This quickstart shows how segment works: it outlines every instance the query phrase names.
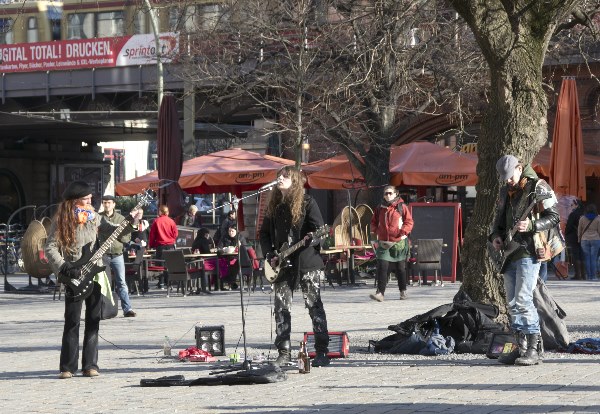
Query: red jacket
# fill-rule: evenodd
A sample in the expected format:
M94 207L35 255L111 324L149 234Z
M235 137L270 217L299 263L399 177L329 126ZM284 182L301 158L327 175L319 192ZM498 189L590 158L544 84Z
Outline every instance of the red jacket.
M412 231L413 225L413 219L409 209L404 203L402 198L398 198L389 206L380 205L375 210L371 222L371 232L376 234L377 240L395 242L400 240L402 236L406 236ZM403 225L399 226L401 217ZM398 205L401 203L401 209ZM398 211L401 210L402 214Z
M166 215L158 217L153 223L150 230L149 239L149 246L154 248L160 245L174 245L178 234L178 230L174 221Z

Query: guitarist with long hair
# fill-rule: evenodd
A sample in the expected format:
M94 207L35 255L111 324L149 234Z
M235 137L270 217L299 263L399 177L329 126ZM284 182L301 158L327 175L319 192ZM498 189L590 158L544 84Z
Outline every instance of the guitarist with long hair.
M63 200L59 205L51 226L45 249L46 255L53 270L60 282L65 284L67 290L65 294L65 318L60 359L60 379L70 378L77 372L79 355L79 332L82 306L85 300L85 326L82 357L82 367L83 375L89 377L98 376L98 356L97 349L101 307L101 298L103 294L112 300L109 282L105 272L95 275L91 292L82 300L78 300L69 294L69 282L78 279L81 270L71 265L82 257L82 248L88 244L96 242L98 230L109 230L115 226L100 218L92 205L92 190L84 181L75 181L66 188L62 196ZM141 219L142 209L131 213L136 221Z
M551 188L545 181L538 178L534 170L512 155L504 155L497 161L496 168L500 178L504 185L500 191L497 210L492 233L489 238L496 250L503 251L506 256L505 263L500 270L503 274L511 325L518 347L510 353L503 354L499 359L500 364L533 365L541 362L541 339L538 313L533 301L533 291L536 285L540 267L534 236L538 233L552 229L559 223L559 214L557 208L557 200Z
M291 311L293 291L300 284L306 307L312 320L314 334L316 355L312 363L312 367L329 366L328 349L329 339L326 315L320 294L320 281L324 274L323 270L324 264L320 255L318 243L311 237L323 224L323 219L316 201L304 192L305 179L301 172L293 167L285 166L278 173L278 184L272 191L260 232L260 240L262 251L272 267L280 265L277 253L285 244L289 245L304 240L304 246L289 256L289 266L282 267L274 284L274 312L276 324L276 335L275 344L279 354L275 364L279 365L291 363L291 345L290 341L291 325Z

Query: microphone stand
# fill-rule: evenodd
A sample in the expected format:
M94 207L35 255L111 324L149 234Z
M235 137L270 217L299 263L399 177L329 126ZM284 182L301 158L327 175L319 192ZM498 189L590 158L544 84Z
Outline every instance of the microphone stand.
M239 202L245 199L257 196L262 193L271 190L278 182L274 182L260 188L255 192L241 198L234 197L231 203L233 209L236 214L236 219L235 224L238 248L237 258L238 270L238 274L240 281L240 303L241 309L242 329L244 356L244 360L242 364L242 370L248 371L252 370L252 363L250 359L248 359L245 318L244 307L244 278L242 274L241 259L241 254L240 235L238 227L238 218L237 214ZM225 203L206 211L209 213L216 210L223 208L230 203ZM237 370L236 367L230 371Z

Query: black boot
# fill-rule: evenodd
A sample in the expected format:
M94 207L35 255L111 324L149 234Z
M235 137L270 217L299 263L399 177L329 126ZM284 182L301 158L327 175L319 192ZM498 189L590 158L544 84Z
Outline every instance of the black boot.
M330 360L326 353L322 352L317 352L315 357L312 362L312 367L320 367L327 366L330 364Z
M279 355L273 364L278 366L291 364L291 344L289 340L285 340L280 342L277 346Z
M517 358L514 365L521 365L526 366L539 364L542 360L542 351L541 336L538 332L533 334L526 334L527 344L527 349L524 356Z
M314 334L315 342L315 349L316 353L315 357L312 362L312 367L318 367L327 366L330 364L330 360L327 355L328 351L328 347L330 338L327 332L320 332Z
M515 332L514 335L517 346L514 350L509 353L502 353L498 359L498 362L503 364L510 365L514 365L517 359L525 354L527 347L527 340L525 334L519 332Z

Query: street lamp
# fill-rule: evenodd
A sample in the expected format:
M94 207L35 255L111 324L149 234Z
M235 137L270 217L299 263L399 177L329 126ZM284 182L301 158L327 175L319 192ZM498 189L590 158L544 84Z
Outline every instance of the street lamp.
M304 136L302 142L301 146L302 152L302 161L303 163L307 163L309 161L310 145L309 141L307 136Z

